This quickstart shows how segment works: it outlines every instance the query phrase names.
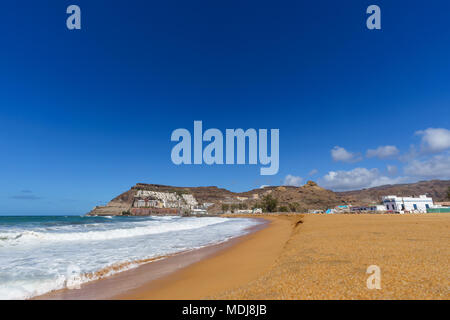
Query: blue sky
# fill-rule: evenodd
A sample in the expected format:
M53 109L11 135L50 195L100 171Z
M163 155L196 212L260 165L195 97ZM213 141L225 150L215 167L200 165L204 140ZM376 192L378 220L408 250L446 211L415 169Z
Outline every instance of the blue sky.
M109 1L42 1L5 2L0 12L1 36L0 71L0 214L82 214L140 182L185 186L217 185L235 191L243 191L264 185L299 184L311 179L328 188L339 190L368 187L381 184L450 178L450 31L448 14L450 7L449 1L138 1L118 3ZM174 143L170 141L171 132L179 127L193 130L193 120L202 120L204 128L280 129L280 170L276 176L260 176L259 165L177 165L171 162L170 153ZM66 27L66 7L71 4L79 5L82 12L82 30L69 31ZM382 31L366 29L366 8L373 3L381 7Z

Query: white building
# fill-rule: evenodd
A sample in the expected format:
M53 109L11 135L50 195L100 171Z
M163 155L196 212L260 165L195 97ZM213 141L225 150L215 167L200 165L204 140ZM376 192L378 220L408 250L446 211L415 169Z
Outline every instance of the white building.
M382 201L385 206L387 211L392 211L402 213L408 212L421 213L426 213L428 208L430 208L433 206L433 202L432 198L425 195L421 195L418 197L399 197L392 195L382 197Z
M209 213L206 210L198 208L194 208L190 210L191 214L196 215L206 215Z
M241 210L237 210L236 213L241 214L252 214L253 212L253 210L247 209L239 209Z

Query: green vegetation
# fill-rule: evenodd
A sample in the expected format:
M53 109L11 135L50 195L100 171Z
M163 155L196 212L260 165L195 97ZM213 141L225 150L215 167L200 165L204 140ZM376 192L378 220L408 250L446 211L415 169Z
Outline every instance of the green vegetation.
M278 204L278 200L274 198L270 195L266 195L262 200L262 208L264 212L275 212Z
M280 206L278 210L280 212L288 212L289 210L287 206Z
M240 210L244 210L247 209L247 204L245 203L239 203L239 205L238 205Z
M183 217L184 216L191 216L190 210L186 209L183 209L181 213Z
M297 203L289 203L289 210L292 212L297 212L299 207L299 204Z
M122 211L122 215L125 216L130 216L131 214L132 213L128 210L129 211Z
M221 207L223 212L225 212L229 211L230 207L228 204L222 204L222 206Z
M450 185L447 190L447 199L450 200Z
M253 209L262 208L262 204L257 202L251 207Z

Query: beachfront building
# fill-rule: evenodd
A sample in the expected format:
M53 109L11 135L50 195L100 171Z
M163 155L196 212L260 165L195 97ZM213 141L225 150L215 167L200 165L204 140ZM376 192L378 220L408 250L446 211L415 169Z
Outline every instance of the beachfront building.
M207 215L208 213L205 209L197 208L192 208L190 212L192 213L190 214L197 215Z
M329 214L332 213L347 213L351 212L351 206L349 205L339 205L332 209L328 209L325 213Z
M253 212L253 210L249 209L240 209L235 212L238 214L252 214Z
M433 207L433 202L432 198L425 195L421 195L418 197L400 197L392 195L382 197L382 201L385 206L387 211L390 211L402 213L408 212L419 213L426 213L429 208Z
M354 212L381 212L386 211L386 207L385 205L381 205L373 204L374 205L362 206L351 206L351 211Z

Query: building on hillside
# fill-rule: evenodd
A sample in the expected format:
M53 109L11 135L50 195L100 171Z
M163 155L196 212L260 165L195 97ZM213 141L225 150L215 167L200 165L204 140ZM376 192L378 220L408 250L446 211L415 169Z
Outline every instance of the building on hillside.
M262 208L254 208L252 212L254 214L262 214L263 213Z
M151 199L145 198L147 199L138 199L134 201L133 206L133 207L140 208L161 208L163 207L163 203L160 201L156 199Z
M194 196L191 194L182 194L182 197L185 202L190 208L194 208L194 207L198 206L198 203Z
M137 208L165 208L176 209L180 212L185 212L198 207L198 202L192 194L182 194L175 192L163 192L148 190L137 190L136 194L134 195L134 199L132 207Z
M433 207L433 202L432 198L425 195L421 195L418 197L398 197L394 195L390 195L382 197L382 201L385 206L387 211L391 211L401 213L405 213L409 212L416 213L426 213L429 208Z
M202 205L202 207L206 209L214 205L214 203L206 202L205 201Z

